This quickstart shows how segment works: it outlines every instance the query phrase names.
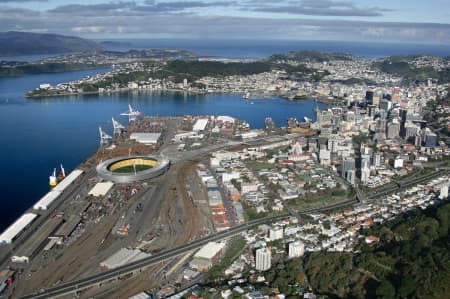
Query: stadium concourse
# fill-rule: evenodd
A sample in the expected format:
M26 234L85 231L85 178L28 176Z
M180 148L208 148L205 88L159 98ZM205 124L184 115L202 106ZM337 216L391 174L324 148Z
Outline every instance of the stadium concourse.
M134 155L129 156L123 156L107 160L98 164L96 169L99 176L105 180L120 183L130 183L150 179L158 176L166 172L170 166L170 161L166 159L161 159L154 156ZM130 171L121 172L117 171L126 167L130 167ZM145 170L139 170L139 168L145 166Z

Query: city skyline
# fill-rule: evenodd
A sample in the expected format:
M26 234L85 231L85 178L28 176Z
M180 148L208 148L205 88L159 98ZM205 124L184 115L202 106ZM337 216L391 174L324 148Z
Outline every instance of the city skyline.
M403 1L389 2L385 0L369 1L337 1L325 0L313 1L309 0L297 1L266 1L262 3L254 0L238 1L205 0L191 1L98 1L12 0L0 0L0 22L4 31L14 30L19 31L44 32L74 35L90 38L166 38L249 39L312 40L335 40L450 44L450 10L441 8L445 7L445 0L435 0L426 2L414 1Z

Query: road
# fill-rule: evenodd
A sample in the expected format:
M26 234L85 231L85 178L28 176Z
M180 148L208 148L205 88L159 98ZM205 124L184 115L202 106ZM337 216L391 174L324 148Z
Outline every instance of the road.
M145 268L156 263L176 257L189 251L194 250L212 241L219 241L247 230L256 225L287 217L289 214L280 215L254 220L244 224L235 226L228 230L212 234L206 237L202 238L196 240L178 247L173 248L136 262L82 279L66 283L56 287L45 290L37 294L28 295L22 298L43 298L56 297L77 292L92 286L101 285L101 283L107 282L130 273L142 271ZM375 200L378 197L430 179L440 174L445 174L444 170L406 181L399 182L397 186L389 188L373 194L370 193L363 196L367 202ZM205 147L199 151L179 153L179 157L171 157L178 161L189 160L202 153L208 153L212 150L216 150L224 147L242 144L241 142L229 142L231 143L209 146ZM357 199L351 199L318 208L300 211L292 215L298 217L298 214L302 214L318 212L357 203Z
M76 292L117 278L133 272L139 271L151 265L176 257L189 251L194 250L212 241L219 241L247 230L256 225L287 217L291 214L283 214L254 220L244 224L233 227L228 230L216 233L203 238L198 239L192 242L160 253L133 263L79 280L67 283L51 289L45 290L38 294L32 294L22 298L43 298L56 297ZM298 214L312 213L337 208L351 204L357 203L356 199L352 199L325 206L320 208L310 209L298 212ZM403 187L418 183L429 179L443 172L436 172L402 183ZM381 194L377 194L365 196L368 200L373 200ZM402 186L398 186L390 189L399 190ZM387 191L392 192L392 190L384 190L383 195Z
M195 150L185 151L174 151L169 148L164 148L160 151L160 155L165 158L170 159L171 163L175 163L181 161L191 160L196 158L196 157L216 151L230 147L242 145L251 146L256 146L270 142L278 142L288 140L288 138L283 137L265 136L243 141L236 141L224 139L217 143L211 145L207 145Z
M228 230L216 233L206 237L198 239L190 243L165 251L144 259L95 275L82 279L64 284L54 288L48 289L36 294L28 295L22 298L26 299L31 298L43 298L56 297L76 292L117 278L133 272L140 271L144 268L162 261L170 259L185 253L189 251L194 250L212 241L219 241L247 230L254 226L290 216L288 213L279 215L267 217L250 221L247 223L233 227ZM319 208L310 209L299 212L300 214L311 213L337 208L351 204L355 204L356 200L352 199Z
M382 196L393 193L405 188L418 184L422 183L440 175L444 175L444 174L448 173L448 170L439 170L423 176L419 177L396 182L396 186L391 187L367 194L362 195L358 194L360 200L365 203L373 201Z
M275 220L287 217L290 215L288 214L283 214L259 219L234 227L226 231L221 232L196 240L192 242L166 251L121 267L114 269L83 279L65 284L45 291L38 294L26 296L22 298L46 298L59 296L80 290L109 280L139 270L148 266L180 255L188 251L196 249L212 241L218 241L242 232L247 230L253 226Z
M86 288L94 286L133 272L140 271L144 268L162 261L170 259L185 253L191 250L194 250L212 241L219 241L247 230L256 225L284 218L291 214L283 214L281 215L273 216L254 220L247 223L233 227L225 231L216 233L189 243L169 250L139 261L80 280L67 283L57 287L46 290L38 294L29 295L22 298L41 298L56 297L75 292L80 291ZM406 187L423 182L446 172L438 171L413 179L399 182L396 187L392 187L374 194L367 194L364 196L368 201L372 201L382 195L394 192ZM351 199L318 208L300 211L295 215L318 212L337 208L351 204L355 204L359 201L355 199Z

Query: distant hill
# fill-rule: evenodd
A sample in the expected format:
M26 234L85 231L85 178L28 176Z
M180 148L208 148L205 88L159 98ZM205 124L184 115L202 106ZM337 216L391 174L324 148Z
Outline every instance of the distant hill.
M353 56L351 54L343 53L324 52L309 50L304 50L302 51L292 51L285 54L276 54L269 57L269 61L283 61L288 60L301 62L310 61L314 61L321 62L333 60L351 60Z
M378 61L373 64L373 67L378 69L383 72L390 74L398 75L403 77L407 80L415 81L416 80L422 81L429 78L436 79L441 84L450 83L450 67L445 67L441 69L436 69L431 66L416 66L411 63L414 59L419 58L425 55L405 55L403 56L395 56L387 57L382 60ZM449 61L449 58L445 57L444 60Z
M8 32L0 32L0 56L32 55L37 54L57 54L75 52L80 52L92 50L99 50L103 47L94 41L72 36L66 36L54 34L46 34L10 31Z
M132 43L131 42L121 41L112 41L106 40L108 41L100 41L100 44L105 47L131 47L132 45Z

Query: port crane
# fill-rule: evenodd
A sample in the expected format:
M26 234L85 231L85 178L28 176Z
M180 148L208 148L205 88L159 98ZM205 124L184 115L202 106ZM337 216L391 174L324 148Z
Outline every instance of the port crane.
M118 134L120 135L123 131L125 128L125 127L113 118L112 117L112 121L114 130L114 135Z
M137 110L134 110L130 104L128 106L128 111L120 114L123 116L128 116L129 118L129 122L134 121L138 118L137 117L141 115L141 112Z
M111 136L107 134L102 130L101 126L99 126L100 142L101 145L107 144L112 140L112 136Z

